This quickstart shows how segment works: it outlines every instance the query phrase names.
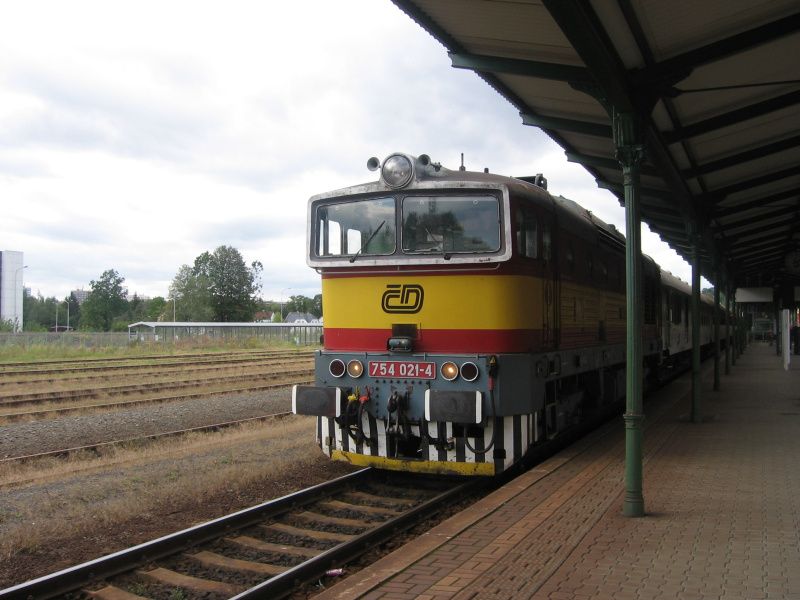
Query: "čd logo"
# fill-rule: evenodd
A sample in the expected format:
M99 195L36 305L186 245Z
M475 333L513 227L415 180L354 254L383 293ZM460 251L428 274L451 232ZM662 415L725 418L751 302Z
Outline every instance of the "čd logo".
M382 298L382 308L385 313L394 313L411 314L419 312L423 304L424 294L422 286L417 284L388 284Z

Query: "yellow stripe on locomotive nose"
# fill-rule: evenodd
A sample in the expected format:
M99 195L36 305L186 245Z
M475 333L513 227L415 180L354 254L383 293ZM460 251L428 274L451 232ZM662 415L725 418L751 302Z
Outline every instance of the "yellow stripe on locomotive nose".
M355 466L370 467L418 473L455 475L474 476L492 476L496 475L494 462L483 463L411 460L395 459L385 457L373 456L338 450L333 450L331 456L332 460L347 462Z
M376 277L323 277L322 284L323 311L326 328L385 328L394 323L416 323L424 328L447 329L541 329L543 324L542 295L542 281L539 277L514 275L465 275L405 276L397 277L383 275Z

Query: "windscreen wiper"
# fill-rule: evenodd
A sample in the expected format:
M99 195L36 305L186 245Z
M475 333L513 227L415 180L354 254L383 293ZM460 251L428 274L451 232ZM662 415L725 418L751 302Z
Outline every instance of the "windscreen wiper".
M358 251L358 252L351 257L350 260L351 263L354 263L356 259L366 248L369 244L374 238L385 224L386 220L383 220L372 234L368 238Z
M441 234L442 240L441 246L435 246L431 248L424 250L424 252L435 253L433 252L441 253L445 261L446 260L450 260L450 254L445 251L445 234L443 229ZM425 230L429 238L435 239L436 236L429 231L426 227Z

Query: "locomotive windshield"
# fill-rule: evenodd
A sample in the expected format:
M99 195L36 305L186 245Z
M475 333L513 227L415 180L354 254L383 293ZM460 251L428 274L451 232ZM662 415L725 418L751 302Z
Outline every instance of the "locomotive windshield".
M420 196L411 196L403 199L402 208L402 248L405 253L421 253L432 252L447 253L470 252L492 252L500 249L500 220L499 203L496 197L488 196L452 196L442 197Z
M337 201L317 205L314 212L313 253L320 258L350 257L351 262L361 256L384 256L398 253L414 256L440 254L446 258L455 253L483 253L499 251L501 243L500 201L494 195L470 195L382 197L345 202ZM401 241L399 252L397 246L398 228Z
M317 210L317 221L318 227L316 253L321 257L392 254L395 250L396 231L395 198L379 198L320 206Z

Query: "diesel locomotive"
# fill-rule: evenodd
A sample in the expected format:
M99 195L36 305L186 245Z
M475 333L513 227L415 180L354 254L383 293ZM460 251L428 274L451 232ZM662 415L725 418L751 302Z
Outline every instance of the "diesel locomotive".
M307 264L321 273L324 323L323 348L315 354L315 385L295 385L292 395L293 413L317 416L316 438L325 455L358 465L419 472L492 476L507 470L529 450L589 418L618 408L625 394L625 289L624 236L569 199L549 194L544 176L517 178L445 168L428 157L394 153L382 161L372 157L367 166L380 174L376 181L313 196L308 203ZM643 257L643 352L647 377L657 379L680 367L690 349L689 286ZM711 303L704 299L702 344L711 344Z

